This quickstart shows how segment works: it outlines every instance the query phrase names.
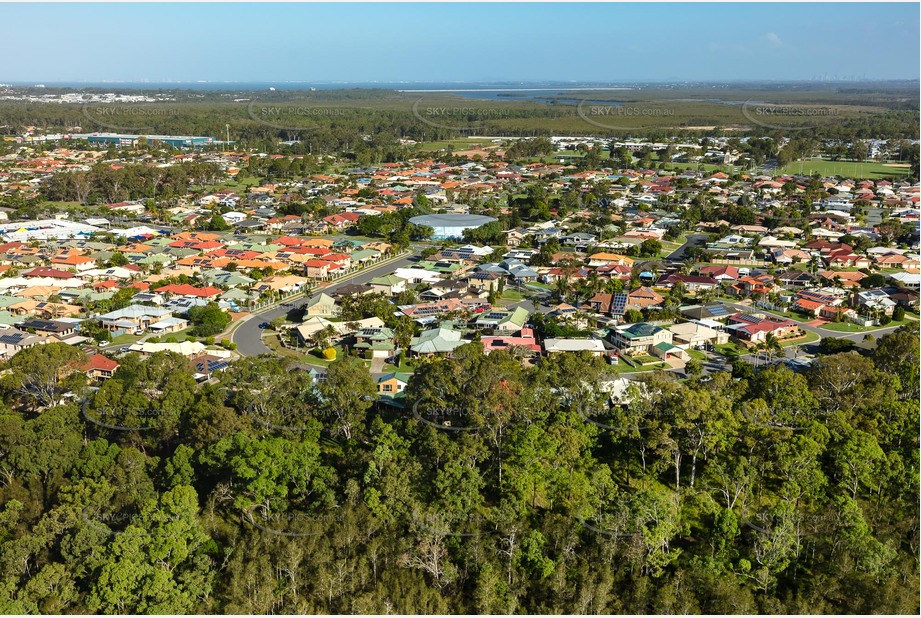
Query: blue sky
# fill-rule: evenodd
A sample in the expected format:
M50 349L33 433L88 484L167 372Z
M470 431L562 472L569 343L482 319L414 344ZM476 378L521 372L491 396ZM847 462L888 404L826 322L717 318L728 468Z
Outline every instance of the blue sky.
M694 4L196 4L170 4L0 4L0 81L316 81L411 81L572 80L576 81L809 79L816 77L919 78L919 7L918 3Z

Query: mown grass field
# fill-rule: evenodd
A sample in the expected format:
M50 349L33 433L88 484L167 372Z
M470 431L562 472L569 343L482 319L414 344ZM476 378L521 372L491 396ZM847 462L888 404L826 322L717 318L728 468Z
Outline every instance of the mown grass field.
M910 168L905 164L889 164L870 162L812 160L793 162L777 171L782 174L811 175L816 172L823 176L830 176L834 175L855 178L867 178L871 179L894 178L910 175Z

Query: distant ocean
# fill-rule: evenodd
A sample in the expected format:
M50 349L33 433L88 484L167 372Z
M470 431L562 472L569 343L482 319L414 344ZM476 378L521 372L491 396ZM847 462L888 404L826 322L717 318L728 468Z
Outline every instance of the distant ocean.
M71 89L154 90L173 90L259 92L273 88L278 91L295 91L351 89L377 89L406 91L420 94L437 92L450 93L469 98L495 100L529 100L569 102L582 100L582 96L566 99L566 94L575 91L609 91L627 90L632 88L621 84L541 82L537 83L521 82L515 83L417 82L210 82L40 82L8 82L15 87L33 87L40 85L50 89Z

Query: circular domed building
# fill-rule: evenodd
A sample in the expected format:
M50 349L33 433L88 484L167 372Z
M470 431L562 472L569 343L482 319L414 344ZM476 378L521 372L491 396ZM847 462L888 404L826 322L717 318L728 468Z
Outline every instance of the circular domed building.
M497 218L481 215L459 214L432 214L430 215L422 215L411 218L409 222L415 225L431 226L435 230L430 239L436 240L454 238L462 238L465 229L474 229L491 222L497 221Z

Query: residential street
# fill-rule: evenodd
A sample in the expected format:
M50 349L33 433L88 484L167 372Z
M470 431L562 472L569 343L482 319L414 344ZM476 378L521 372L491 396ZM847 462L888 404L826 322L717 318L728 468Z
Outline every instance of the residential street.
M705 244L708 234L689 234L686 238L686 242L670 254L667 258L670 261L683 260L686 256L685 254L688 248Z
M823 338L830 337L847 339L858 343L862 342L866 335L871 334L878 339L880 337L896 330L900 326L895 326L883 328L876 328L854 333L840 332L817 327L801 322L799 322L799 326L804 330L815 334ZM764 311L756 307L748 306L743 304L726 301L716 301L718 303L736 310L750 313L755 312ZM817 341L805 345L817 345ZM788 350L793 347L799 346L789 346ZM789 359L793 357L788 354Z
M264 331L258 327L262 322L270 322L275 319L295 312L306 302L306 298L302 297L287 306L280 304L263 313L256 314L246 317L233 333L231 340L238 345L237 350L242 356L252 356L272 352L263 342L261 336ZM407 267L419 259L418 254L420 250L414 246L414 253L392 261L386 261L371 268L359 271L343 279L326 286L317 288L309 294L312 295L321 292L329 293L346 284L360 284L365 283L379 275L389 273L398 268Z

